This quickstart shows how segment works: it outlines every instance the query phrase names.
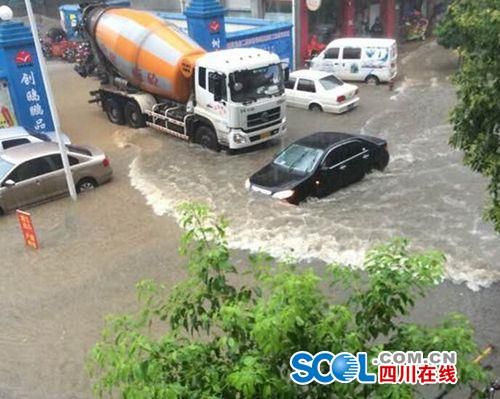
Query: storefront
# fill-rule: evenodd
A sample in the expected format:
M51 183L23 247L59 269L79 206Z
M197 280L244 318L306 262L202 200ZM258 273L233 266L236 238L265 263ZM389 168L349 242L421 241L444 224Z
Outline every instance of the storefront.
M405 21L413 15L419 15L428 22L433 19L438 9L442 9L448 0L298 0L296 4L298 14L296 18L297 50L299 65L320 51L332 40L337 38L354 36L359 37L387 37L399 39L403 39L404 33Z
M0 21L0 128L7 128L15 126L22 126L31 133L46 133L54 130L49 106L35 49L33 37L29 28L20 22L8 21Z

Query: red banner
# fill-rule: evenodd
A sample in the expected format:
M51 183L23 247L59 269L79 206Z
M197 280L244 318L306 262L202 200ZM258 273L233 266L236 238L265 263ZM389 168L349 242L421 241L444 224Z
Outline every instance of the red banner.
M39 249L39 245L33 225L30 213L19 210L16 210L17 215L21 230L23 234L26 245L31 247L35 249Z

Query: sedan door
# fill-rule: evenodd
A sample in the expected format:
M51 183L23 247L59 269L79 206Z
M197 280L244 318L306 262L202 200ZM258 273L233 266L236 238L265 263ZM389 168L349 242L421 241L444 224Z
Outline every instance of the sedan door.
M344 144L345 155L346 159L345 163L347 172L346 179L346 183L349 184L356 182L362 179L369 168L370 160L370 152L367 145L362 143L363 142L357 140Z
M309 108L309 104L317 99L315 82L312 80L300 78L297 84L297 89L296 87L295 93L297 100L297 106L307 109Z
M41 177L44 188L44 194L46 199L47 199L63 195L68 191L66 179L61 156L60 154L54 154L44 157L50 165L50 171L42 176ZM75 164L72 161L73 157L68 156L71 165Z
M291 76L288 81L285 82L285 86L286 100L288 105L293 106L298 106L295 89L297 80L296 78Z
M317 195L320 197L328 195L346 185L348 178L348 172L347 167L345 164L346 154L344 146L338 146L329 151L321 164L318 177L316 180L316 187Z
M42 182L43 175L51 171L51 167L47 160L43 157L24 162L15 168L5 179L2 186L2 195L6 210L10 210L27 206L45 199L46 193L46 189ZM7 187L5 182L9 180L15 181L15 185L11 187Z

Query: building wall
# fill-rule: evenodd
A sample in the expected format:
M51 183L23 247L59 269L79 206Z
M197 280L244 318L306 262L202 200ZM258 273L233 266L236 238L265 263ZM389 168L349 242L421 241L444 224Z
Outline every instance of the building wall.
M132 0L131 3L133 8L142 9L163 11L172 12L181 12L181 0ZM186 4L186 1L183 2Z

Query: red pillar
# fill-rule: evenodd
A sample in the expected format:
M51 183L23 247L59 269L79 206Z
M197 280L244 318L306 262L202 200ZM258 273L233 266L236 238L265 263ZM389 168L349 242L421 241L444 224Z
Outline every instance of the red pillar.
M355 0L343 0L343 17L342 32L343 36L355 36L356 32L355 31Z
M300 16L300 58L302 66L304 62L307 57L307 48L309 41L309 21L308 10L306 4L306 0L299 0L300 10L299 9Z
M380 0L380 8L379 10L380 14L379 16L384 28L384 35L386 35L387 31L386 32L387 20L387 14L386 9L387 11L387 1L385 0Z
M385 13L385 36L390 38L394 38L396 33L396 0L385 0L385 5L384 9Z

